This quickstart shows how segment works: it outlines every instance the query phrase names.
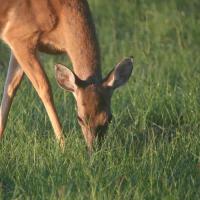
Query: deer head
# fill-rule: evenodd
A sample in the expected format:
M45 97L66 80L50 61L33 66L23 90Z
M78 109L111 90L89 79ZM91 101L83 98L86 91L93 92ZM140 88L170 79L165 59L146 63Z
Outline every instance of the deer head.
M106 78L101 81L101 83L90 83L86 81L81 80L70 70L64 66L60 64L56 64L56 78L59 85L64 89L68 91L72 92L75 98L77 106L77 117L79 125L80 125L89 150L92 151L95 138L103 138L105 134L109 124L112 118L111 109L111 98L114 90L127 82L132 72L133 67L133 63L131 58L127 58L122 61L108 74Z

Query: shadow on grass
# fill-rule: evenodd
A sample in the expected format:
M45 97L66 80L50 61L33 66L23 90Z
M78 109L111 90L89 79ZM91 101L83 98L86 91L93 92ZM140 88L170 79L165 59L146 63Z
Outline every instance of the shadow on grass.
M12 199L14 192L15 188L15 184L12 179L7 176L1 175L0 180L0 199L6 200L8 199Z

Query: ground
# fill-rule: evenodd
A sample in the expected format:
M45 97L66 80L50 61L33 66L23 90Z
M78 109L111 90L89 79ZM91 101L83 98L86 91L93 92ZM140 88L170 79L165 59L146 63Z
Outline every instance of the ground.
M11 110L4 138L0 145L0 199L120 199L153 199L175 199L190 199L195 200L200 199L200 55L200 4L198 0L171 0L167 1L151 0L89 0L102 50L102 66L104 74L108 73L122 58L132 55L135 59L134 73L129 82L115 93L112 102L112 107L114 119L102 148L95 152L90 159L86 150L85 143L76 119L74 99L72 95L63 91L57 86L54 76L54 64L60 62L71 66L70 61L64 56L53 56L41 55L42 61L46 70L52 86L55 102L63 127L66 143L65 152L61 151L55 140L52 128L43 106L26 77L18 92ZM3 87L7 70L9 51L5 44L0 43L0 96L2 96Z

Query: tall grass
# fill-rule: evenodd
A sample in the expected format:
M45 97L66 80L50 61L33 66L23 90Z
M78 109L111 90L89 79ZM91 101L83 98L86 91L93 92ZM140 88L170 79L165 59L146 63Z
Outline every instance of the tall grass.
M200 198L200 80L200 12L199 14L200 4L198 0L174 0L164 1L154 0L150 1L144 0L89 0L97 30L102 52L102 66L104 75L108 73L116 63L124 57L131 55L135 57L134 73L127 85L116 92L112 100L112 108L115 119L109 129L107 138L101 149L97 151L89 158L85 147L85 143L75 117L74 100L71 94L65 93L58 88L55 80L53 67L55 63L61 62L69 65L70 61L62 56L57 57L41 55L45 69L51 82L56 106L63 125L66 142L66 150L62 153L55 140L52 129L44 108L28 80L25 78L15 98L9 117L4 139L0 144L0 199L121 199L175 199L190 199L194 200ZM9 51L5 45L0 43L0 66L0 79L1 95L8 65Z

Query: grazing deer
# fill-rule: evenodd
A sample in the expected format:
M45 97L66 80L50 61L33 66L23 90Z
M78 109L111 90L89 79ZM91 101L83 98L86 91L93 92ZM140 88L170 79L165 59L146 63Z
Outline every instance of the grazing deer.
M129 78L133 68L131 58L127 58L121 62L108 74L106 78L102 79L99 46L87 0L5 0L7 1L0 0L0 37L11 49L10 61L0 109L0 137L2 137L13 98L24 74L28 77L37 92L43 103L47 112L54 130L57 140L63 145L64 139L60 122L53 101L50 85L37 55L37 51L52 54L63 53L67 53L73 65L73 71L60 64L55 65L56 78L59 85L64 89L73 93L77 104L77 117L88 147L91 152L94 140L98 136L104 135L112 116L111 113L111 97L115 89L125 83Z

